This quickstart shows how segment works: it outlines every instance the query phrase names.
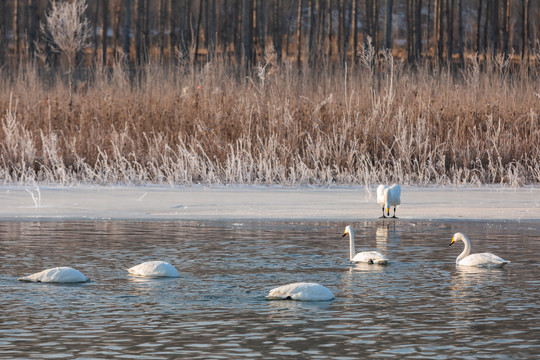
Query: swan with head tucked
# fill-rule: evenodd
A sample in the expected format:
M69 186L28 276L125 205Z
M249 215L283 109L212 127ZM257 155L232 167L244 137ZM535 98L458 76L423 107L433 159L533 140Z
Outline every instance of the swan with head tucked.
M309 301L328 301L334 299L333 293L327 288L322 285L315 283L300 282L284 285L270 290L266 298L268 300L286 300Z
M388 186L383 184L382 184L378 186L377 191L377 203L381 205L382 209L382 214L381 218L385 218L385 202L384 195L385 189L388 189Z
M482 253L470 254L471 248L470 239L462 233L455 233L449 245L450 246L459 240L463 241L465 245L463 252L456 258L456 264L464 266L489 267L502 267L506 264L510 262L501 258L498 256L491 253Z
M73 268L69 267L55 267L36 273L18 279L19 281L32 282L55 283L71 283L84 282L88 281L85 275L79 271Z
M175 267L169 263L164 261L148 261L135 266L128 269L129 273L136 276L147 277L178 277L179 273Z
M389 218L389 214L390 206L394 208L393 218L396 218L396 207L401 204L400 196L401 194L401 189L399 184L394 184L387 188L383 189L383 199L384 207L386 210L387 215ZM384 216L384 211L383 214Z
M388 259L384 255L377 251L367 251L356 253L355 252L354 232L351 226L347 225L342 236L345 237L348 233L350 242L350 262L362 262L372 264L386 265L388 263Z

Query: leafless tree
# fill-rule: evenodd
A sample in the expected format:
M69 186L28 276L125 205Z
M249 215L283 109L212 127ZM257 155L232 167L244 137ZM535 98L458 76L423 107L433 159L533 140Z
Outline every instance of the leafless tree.
M68 67L70 107L72 103L72 80L76 53L86 47L90 46L89 40L91 36L91 27L88 20L84 14L87 7L86 0L76 0L72 2L59 2L52 0L50 10L45 16L45 22L40 24L40 28L46 39L50 44L53 51L62 53L67 57Z

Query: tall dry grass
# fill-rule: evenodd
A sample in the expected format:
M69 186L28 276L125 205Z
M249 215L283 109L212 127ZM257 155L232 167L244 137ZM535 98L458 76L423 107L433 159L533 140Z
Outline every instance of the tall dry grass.
M247 78L219 59L199 69L173 65L150 64L134 72L126 68L119 62L111 69L96 68L76 85L71 109L69 105L69 89L61 73L39 71L32 65L22 65L16 74L0 73L0 181L5 184L48 183L71 184L75 183L244 184L328 185L335 184L369 184L394 181L406 184L474 185L499 183L511 186L540 183L540 73L494 60L480 66L477 59L470 59L468 67L459 72L425 66L409 67L385 54L377 56L366 49L359 63L345 68L297 69L289 63L277 64L272 53Z

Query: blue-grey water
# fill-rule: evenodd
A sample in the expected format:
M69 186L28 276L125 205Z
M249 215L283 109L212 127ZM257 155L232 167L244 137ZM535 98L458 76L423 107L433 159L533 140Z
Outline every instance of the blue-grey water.
M392 262L387 266L368 265L355 266L348 263L348 239L341 237L346 223L330 222L257 222L87 221L0 222L0 355L1 359L98 358L163 359L280 358L334 358L338 359L379 358L481 359L536 358L540 357L540 223L478 222L412 222L398 221L355 222L357 250L379 248ZM266 301L265 296L272 287L299 281L322 283L334 293L336 300L325 302ZM512 262L502 269L456 269L455 259L464 247L461 243L448 247L452 234L458 231L466 233L471 240L473 252L492 252ZM69 285L18 282L17 278L55 266L73 266L92 280L84 284ZM180 278L146 279L129 276L126 269L143 261L158 259L172 262L180 272Z

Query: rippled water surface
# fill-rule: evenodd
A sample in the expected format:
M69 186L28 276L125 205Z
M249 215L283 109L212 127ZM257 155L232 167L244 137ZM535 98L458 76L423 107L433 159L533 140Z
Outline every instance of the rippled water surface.
M202 358L436 358L535 358L540 355L540 223L422 222L355 222L357 250L379 248L392 262L387 266L353 266L348 261L348 239L341 237L345 223L319 222L298 223L256 222L237 223L219 222L130 221L0 222L0 358L135 358L139 359ZM272 287L299 281L319 282L334 292L336 300L325 302L266 301L265 296ZM472 241L473 252L492 252L512 262L503 269L457 269L454 258L462 251L462 244L447 246L456 230L466 233ZM54 266L73 266L92 280L76 286L18 282L16 278ZM126 269L141 262L156 259L170 261L182 275L173 279L143 279L128 275Z

